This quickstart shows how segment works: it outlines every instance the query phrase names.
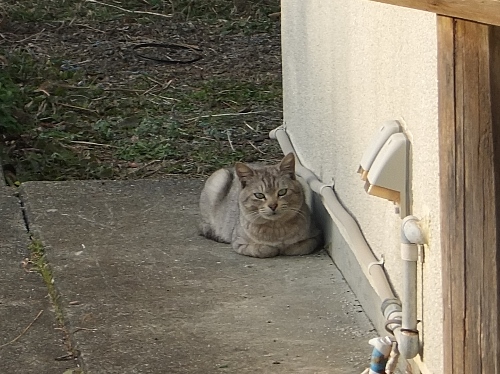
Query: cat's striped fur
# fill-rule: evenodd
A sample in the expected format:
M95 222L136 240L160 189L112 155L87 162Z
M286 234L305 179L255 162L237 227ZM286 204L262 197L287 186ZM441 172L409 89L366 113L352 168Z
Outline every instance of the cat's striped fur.
M240 254L256 257L271 257L279 255L302 255L312 253L321 243L321 234L312 224L310 209L306 203L302 184L296 178L294 169L295 165L294 154L290 153L277 165L267 166L249 165L237 162L234 168L221 169L212 174L206 182L200 198L201 232L206 237L222 242L231 243L234 250Z

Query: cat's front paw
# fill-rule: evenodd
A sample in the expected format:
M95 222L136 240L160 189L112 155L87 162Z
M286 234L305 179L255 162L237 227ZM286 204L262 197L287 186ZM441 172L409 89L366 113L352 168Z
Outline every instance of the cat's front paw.
M241 243L235 242L233 244L233 248L237 253L248 256L252 257L263 258L275 257L275 256L279 255L279 249L275 247L270 246L251 243Z
M281 250L279 254L289 256L305 255L309 254L315 251L320 245L322 241L320 235L315 236L317 237L310 238L293 244Z

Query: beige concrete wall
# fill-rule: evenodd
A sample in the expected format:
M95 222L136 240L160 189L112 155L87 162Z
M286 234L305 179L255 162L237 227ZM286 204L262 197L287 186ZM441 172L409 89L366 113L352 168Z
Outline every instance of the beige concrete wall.
M369 244L377 256L385 255L386 268L397 292L401 290L401 272L399 252L399 226L401 221L392 203L366 194L361 180L356 172L362 155L374 134L385 120L398 119L404 124L412 144L412 213L424 221L429 243L424 249L423 263L419 263L419 318L423 321L419 326L424 341L421 367L423 372L442 373L442 306L439 219L438 159L437 78L436 18L433 14L362 0L282 0L283 69L284 81L284 114L285 124L301 161L326 183L334 180L335 190L343 204L357 220ZM328 221L327 225L332 235L330 248L334 259L352 286L376 325L380 328L379 305L369 305L374 299L359 280L352 273L356 269L348 250L332 223Z

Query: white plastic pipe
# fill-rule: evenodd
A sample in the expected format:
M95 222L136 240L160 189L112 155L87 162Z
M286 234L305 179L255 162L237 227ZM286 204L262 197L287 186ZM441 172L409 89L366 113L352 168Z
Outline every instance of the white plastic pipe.
M401 245L403 265L403 304L401 308L391 288L386 275L382 267L375 265L379 262L372 252L363 236L357 223L340 203L331 187L323 183L308 169L302 166L296 156L296 173L306 181L312 190L320 196L324 206L335 223L357 260L365 276L383 303L382 311L388 322L388 326L393 333L399 345L399 351L404 358L410 359L416 356L419 350L419 335L417 329L417 292L416 288L417 280L417 244L422 244L424 240L422 233L415 217L409 216L403 220L401 231ZM284 127L281 126L270 132L270 138L278 140L284 154L292 153L296 154Z
M401 257L403 264L403 281L402 304L402 323L400 333L399 349L403 357L407 359L415 358L419 351L419 333L417 329L417 272L418 250L418 245L424 243L424 237L417 218L413 216L408 216L403 219L401 227Z
M355 256L365 276L379 297L383 301L396 298L391 288L384 270L381 266L376 264L378 260L372 252L363 236L357 223L341 204L331 186L324 184L308 169L302 166L296 156L295 166L297 174L303 178L309 185L311 189L321 197L323 204ZM284 128L281 126L270 132L270 138L278 140L284 154L292 152L296 155L294 149Z

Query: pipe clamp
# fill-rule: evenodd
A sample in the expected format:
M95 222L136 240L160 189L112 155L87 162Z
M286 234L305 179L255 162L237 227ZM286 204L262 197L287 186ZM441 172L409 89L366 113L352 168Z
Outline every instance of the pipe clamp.
M401 243L401 259L404 261L418 262L418 251L417 244L413 244Z

